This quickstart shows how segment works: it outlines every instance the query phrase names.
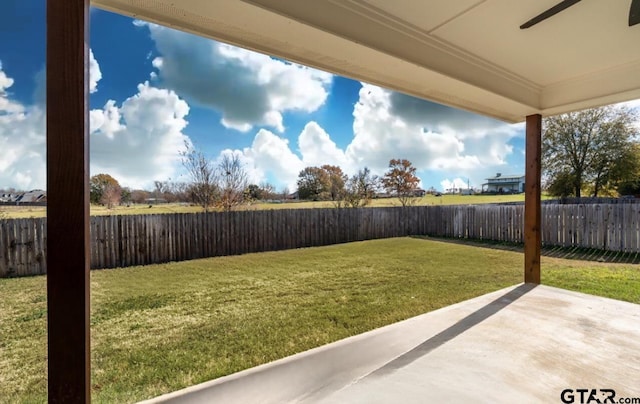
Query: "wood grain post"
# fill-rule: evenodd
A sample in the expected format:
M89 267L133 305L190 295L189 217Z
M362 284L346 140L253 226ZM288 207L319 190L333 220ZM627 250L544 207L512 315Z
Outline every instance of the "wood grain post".
M88 82L89 50L88 46L89 0L47 0L47 237L48 370L48 399L50 403L90 403L90 345L89 298L90 294L89 275L89 189Z
M540 264L541 242L541 115L535 114L526 117L526 156L525 179L525 207L524 230L524 245L525 255L524 270L524 282L536 284L540 284Z

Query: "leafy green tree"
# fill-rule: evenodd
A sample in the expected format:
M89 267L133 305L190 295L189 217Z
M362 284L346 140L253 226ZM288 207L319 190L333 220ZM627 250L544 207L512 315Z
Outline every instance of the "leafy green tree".
M244 198L249 201L254 201L261 200L262 198L262 192L259 186L255 184L251 184L249 185L248 185L244 192Z
M125 187L121 189L121 202L127 204L131 203L132 201L132 192L130 188L129 187Z
M640 196L640 145L636 144L633 148L629 149L626 157L616 165L616 170L622 173L617 173L617 175L620 179L617 184L615 184L617 193L620 195L631 195Z
M266 182L264 182L259 185L253 184L248 185L244 192L244 196L245 200L250 201L256 201L260 200L273 199L275 196L275 188L273 185Z
M382 183L387 192L393 196L397 197L403 207L413 204L416 200L415 195L420 179L415 175L416 169L409 160L403 159L392 159L389 163L389 169L384 175L382 179Z
M546 187L546 191L552 196L564 198L569 196L573 194L574 190L575 179L571 173L567 171L557 173L548 183Z
M306 200L330 200L336 202L337 207L341 206L345 195L345 184L348 178L343 172L340 167L331 165L324 165L320 167L307 167L299 173L299 177L297 182L298 188L298 198Z
M307 167L299 173L297 184L298 190L298 198L302 200L312 200L316 201L326 197L327 185L329 181L327 172L321 168L317 167Z
M629 160L629 151L633 149L636 142L634 138L637 134L635 127L636 113L624 107L607 106L545 118L543 125L542 147L543 151L543 170L550 183L565 186L567 180L571 180L571 194L580 197L583 189L591 187L593 196L597 196L605 189L613 186L629 175L629 168L624 166Z
M640 178L635 180L631 180L623 182L618 185L617 192L622 196L630 195L635 196L640 196Z
M116 204L120 203L121 195L121 187L117 180L108 174L101 173L93 176L90 179L90 202L93 204L101 204L106 206L110 209Z

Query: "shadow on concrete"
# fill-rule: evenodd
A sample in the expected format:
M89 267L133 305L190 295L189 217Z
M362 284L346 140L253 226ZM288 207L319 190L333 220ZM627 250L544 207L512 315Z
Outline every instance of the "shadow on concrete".
M640 264L640 254L636 253L630 253L573 247L547 246L542 246L541 255L549 257L576 260L588 261L605 263ZM518 252L523 252L523 244L503 243L490 241L463 239L456 239L432 237L419 237L438 241L487 248Z
M538 285L530 284L523 284L496 299L485 306L467 316L448 328L430 338L404 354L391 361L367 376L368 377L382 376L393 372L411 363L420 358L492 316L535 288Z

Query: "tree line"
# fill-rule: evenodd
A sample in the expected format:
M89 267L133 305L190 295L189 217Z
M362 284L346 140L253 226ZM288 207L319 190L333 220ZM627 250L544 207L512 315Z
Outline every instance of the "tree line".
M286 188L278 193L272 184L249 184L247 171L237 155L225 153L216 164L190 143L185 143L185 151L181 152L182 163L188 174L189 182L155 181L154 191L124 189L110 174L99 174L91 177L91 202L104 205L110 208L120 203L179 202L196 204L204 209L229 211L242 204L263 200L292 198L314 201L330 201L337 207L366 207L380 192L397 198L403 207L414 203L422 192L418 187L420 182L412 163L405 159L391 159L386 172L381 176L373 174L369 168L364 167L351 176L344 173L341 167L333 165L311 166L304 168L298 175L296 192L291 196ZM545 190L551 195L560 197L590 195L588 196L640 195L640 148L637 113L625 107L607 106L544 118L543 122L542 145L542 165Z
M382 177L372 174L369 168L365 167L349 178L340 167L331 165L323 165L319 167L307 167L299 173L297 184L298 198L302 200L325 201L332 201L336 207L362 207L368 205L373 198L382 190L386 191L389 195L398 198L403 207L414 203L418 195L420 179L416 175L416 169L408 159L391 159L388 169Z
M365 207L380 193L384 191L390 196L398 198L402 206L414 204L417 196L421 196L419 185L420 180L416 175L416 169L408 159L390 159L388 171L381 177L372 173L370 169L365 167L349 178L339 166L325 165L318 167L307 167L299 173L296 193L290 194L286 188L278 193L270 183L249 184L247 172L237 155L224 154L217 164L208 159L202 151L195 149L192 145L188 145L182 155L182 163L189 175L189 182L155 181L154 191L134 190L121 186L115 178L108 174L102 173L90 177L90 203L103 205L110 209L119 204L170 203L178 202L195 204L202 207L204 211L214 210L229 211L240 205L255 201L293 199L316 201L332 201L335 207Z

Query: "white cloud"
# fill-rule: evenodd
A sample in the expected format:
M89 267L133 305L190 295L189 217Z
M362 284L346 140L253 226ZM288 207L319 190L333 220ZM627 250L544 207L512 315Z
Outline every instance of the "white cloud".
M408 158L420 171L443 172L452 172L456 175L470 176L474 182L479 182L488 173L507 163L507 158L514 150L508 143L509 139L522 135L522 126L510 125L480 116L389 91L372 85L363 84L360 94L360 98L354 109L354 138L346 151L348 159L361 167L366 165L373 168L379 172L385 169L390 158Z
M137 21L134 25L147 27L161 56L153 60L153 65L158 71L158 76L167 87L172 89L190 102L219 111L222 115L221 123L226 127L245 132L250 130L256 125L268 126L280 132L284 131L283 113L293 111L310 113L321 107L326 100L333 75L314 69L272 58L271 57L156 25Z
M45 181L45 115L42 109L37 106L29 108L9 98L8 89L13 86L14 82L2 69L2 65L0 62L0 184L7 188L11 187L23 189L45 188Z
M102 74L99 65L97 61L94 57L93 51L90 48L89 59L89 72L90 76L89 83L89 89L91 93L96 93L97 89L98 82L102 79Z
M327 164L340 166L345 170L350 170L350 162L347 161L344 151L340 150L335 143L330 137L328 133L318 124L312 121L306 124L298 139L299 150L303 157L303 163L307 166L321 166Z
M134 187L148 187L154 179L165 180L176 173L179 167L179 153L188 137L181 132L187 125L185 118L189 111L188 104L171 91L155 88L146 83L138 85L138 92L118 106L115 101L108 101L103 108L90 111L91 173L107 172L119 180L122 185ZM35 94L36 105L26 106L11 99L8 90L15 82L3 71L0 63L0 186L4 188L34 189L46 187L46 150L44 97L39 97L45 77L40 73L36 76L37 88ZM94 90L100 78L100 74L92 76L91 82ZM99 70L97 61L92 58L92 74Z
M401 115L402 110L394 103L394 93L372 85L364 84L361 89L359 102L354 106L354 139L347 149L347 156L359 166L367 165L379 171L385 169L391 158L405 158L411 161L419 170L434 169L444 170L454 168L471 169L479 164L479 156L467 153L464 137L457 136L457 132L448 128L441 128L439 123L431 123L429 114L419 115L417 105L413 105L409 114Z
M153 87L147 82L138 86L138 93L124 101L119 108L114 101L108 101L102 109L92 110L90 114L91 122L91 175L106 172L118 179L122 185L133 187L149 187L153 180L165 180L179 172L180 160L179 152L184 149L184 142L190 139L181 132L187 125L185 118L189 111L189 105L172 91Z
M306 166L303 162L296 154L291 151L287 139L282 138L271 132L265 129L260 129L256 135L251 146L242 151L251 170L257 173L257 176L265 179L269 177L277 178L280 183L285 185L291 189L295 189L298 174Z

